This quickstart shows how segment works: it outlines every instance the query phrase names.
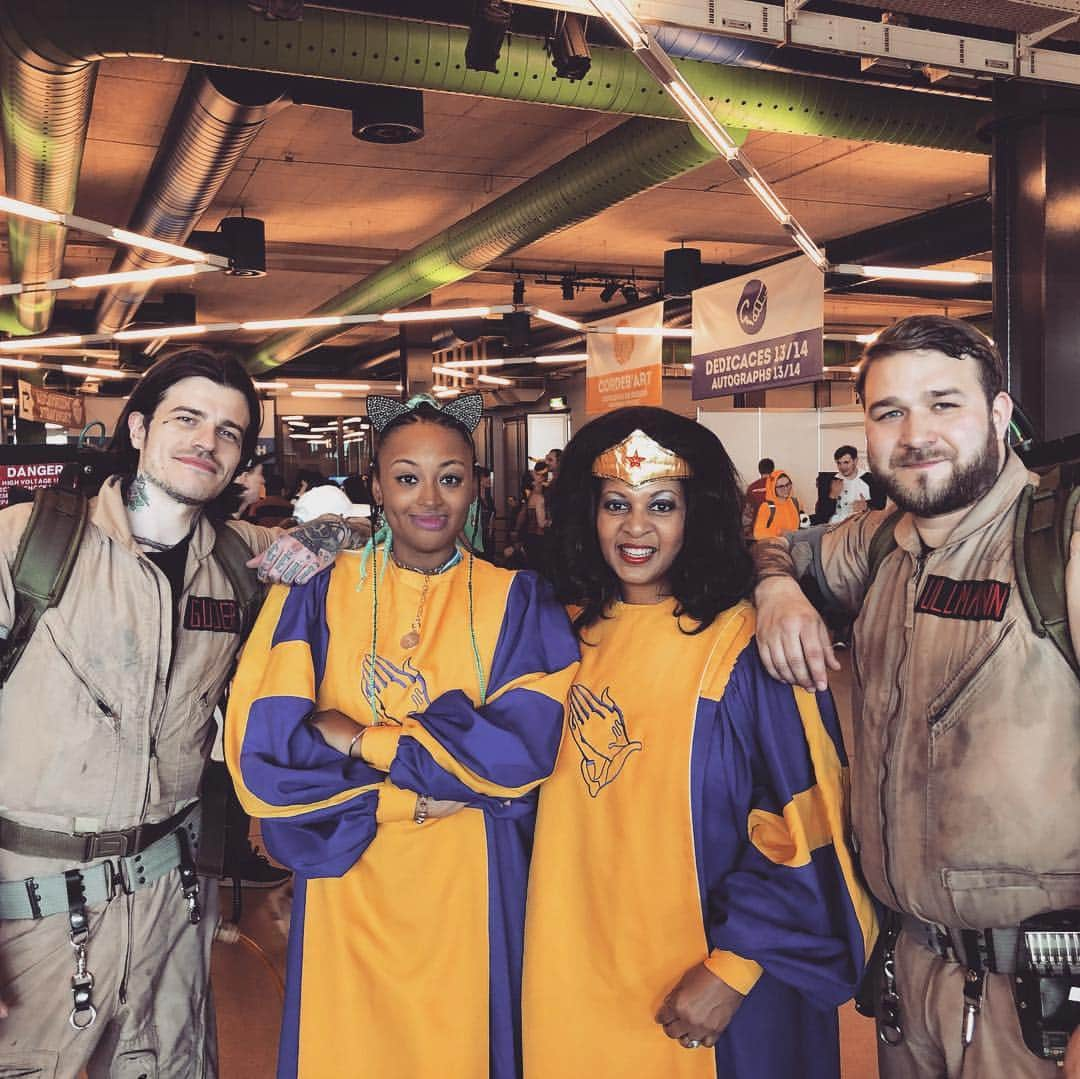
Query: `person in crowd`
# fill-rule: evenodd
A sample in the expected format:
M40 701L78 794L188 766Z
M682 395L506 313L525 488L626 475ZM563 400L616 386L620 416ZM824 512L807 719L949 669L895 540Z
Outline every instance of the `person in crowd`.
M478 464L475 470L475 485L479 516L479 524L482 547L486 557L490 559L495 550L495 524L496 510L494 497L492 491L492 474L490 469Z
M269 461L261 457L257 457L250 466L236 476L234 482L237 492L238 507L233 517L242 520L253 520L251 512L253 506L266 496L265 472L264 467Z
M739 479L721 443L706 427L662 409L638 407L615 411L586 425L567 445L553 499L554 578L559 598L571 605L583 655L567 703L567 725L554 774L541 791L527 914L524 991L525 1079L621 1079L626 1076L743 1079L835 1079L840 1072L836 1007L852 995L877 931L873 911L846 843L846 761L832 698L779 684L764 674L755 645L751 562L741 528Z
M748 538L752 537L753 528L759 506L765 497L766 487L768 478L776 467L773 459L767 457L759 460L757 467L759 474L758 478L749 484L746 489L742 513L743 531Z
M864 352L856 387L863 405L870 465L899 512L875 512L756 545L759 642L768 671L787 682L821 688L836 665L825 630L793 580L796 566L807 567L831 596L855 613L853 670L855 725L853 820L868 884L891 912L900 934L884 951L878 1009L880 1074L886 1079L1047 1079L1059 1073L1054 1062L1037 1057L1023 1042L1014 993L1020 922L1042 915L1061 926L1061 912L1080 908L1080 846L1075 835L1080 803L1075 764L1080 757L1080 680L1051 638L1033 628L1021 598L1013 540L1018 504L1033 478L1003 441L1012 411L1001 358L991 341L965 321L919 314L886 328ZM1080 642L1080 520L1074 520L1064 587L1074 650ZM1080 1044L1070 1044L1064 1073L1080 1073ZM874 543L883 527L893 527L891 544Z
M354 473L345 477L341 486L351 503L359 506L372 504L371 488L367 480L360 473Z
M799 528L801 511L798 500L794 496L792 479L786 472L775 470L766 478L765 495L756 512L753 529L753 538L757 540Z
M835 507L828 523L836 524L846 519L854 513L862 512L868 508L871 494L869 485L858 472L858 450L852 445L843 445L834 452L834 458L837 468L830 494L835 500Z
M239 539L242 555L264 553L261 571L299 579L330 563L349 530L344 522L321 522L270 545L278 533L228 519L235 508L232 477L252 460L261 413L256 388L236 357L187 348L155 363L140 379L119 419L111 445L121 468L91 500L69 578L56 605L43 612L0 694L0 998L0 1075L153 1075L161 1079L214 1079L217 1051L209 992L210 946L217 919L217 882L200 884L194 866L199 834L198 790L211 738L213 712L242 640L237 596L220 550L226 532ZM25 607L11 574L32 510L27 504L0 511L0 623L8 640Z
M554 483L557 477L560 465L563 450L559 448L552 448L545 456L544 461L548 469L548 485Z
M532 485L527 490L519 516L517 528L518 540L523 550L526 564L530 569L543 573L547 571L547 557L548 553L547 532L549 521L547 505L548 482L550 477L547 464L539 460L531 472Z
M253 523L269 527L283 526L293 515L293 503L284 496L284 480L274 472L264 473L264 495L250 507L247 519Z
M271 854L297 874L278 1074L362 1079L514 1079L520 1060L519 986L527 865L538 785L552 770L562 729L563 705L579 657L574 632L546 582L529 572L513 573L478 559L457 543L473 496L473 430L480 419L481 397L474 393L441 406L426 395L399 401L369 396L368 412L378 436L372 488L383 525L361 556L340 558L333 570L302 587L271 593L239 666L226 725L226 754L247 809L263 819L262 836Z
M325 475L315 469L302 468L298 470L294 486L289 496L291 502L295 504L296 500L309 490L331 482Z

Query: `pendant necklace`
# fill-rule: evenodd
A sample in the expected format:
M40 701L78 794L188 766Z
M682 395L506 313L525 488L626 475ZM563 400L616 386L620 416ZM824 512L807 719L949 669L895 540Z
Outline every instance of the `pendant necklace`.
M410 630L401 638L400 644L403 649L408 650L415 648L420 642L420 630L424 607L429 589L432 572L426 572L424 576L418 607Z
M425 569L407 565L394 558L394 563L399 568L407 571L421 574L424 578L417 610L410 629L400 640L400 646L407 651L416 647L420 641L420 631L424 609L429 590L431 578L444 572L456 565L460 558L460 552L456 550L450 559L442 565L433 569Z

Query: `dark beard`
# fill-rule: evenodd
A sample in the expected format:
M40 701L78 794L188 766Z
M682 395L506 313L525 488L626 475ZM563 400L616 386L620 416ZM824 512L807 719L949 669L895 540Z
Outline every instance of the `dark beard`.
M185 494L164 481L147 472L141 472L136 476L135 483L141 478L145 478L146 481L159 489L172 500L182 505L191 506L203 506L213 499L200 499Z
M940 516L968 507L980 499L993 486L999 472L998 439L991 423L982 452L965 466L954 469L950 482L942 489L932 492L921 486L913 491L900 486L894 474L883 474L872 462L871 471L893 501L900 509L923 518ZM909 454L908 459L918 459L917 455Z

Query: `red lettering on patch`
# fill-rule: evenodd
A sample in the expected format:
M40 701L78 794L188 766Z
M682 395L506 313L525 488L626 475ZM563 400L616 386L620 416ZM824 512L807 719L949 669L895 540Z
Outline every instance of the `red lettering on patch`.
M937 575L930 575L926 580L915 606L916 613L923 613L945 618L980 621L985 620L1002 621L1011 592L1011 584L990 579L958 581Z
M182 627L189 630L201 630L232 633L239 633L241 626L239 604L233 599L218 599L211 597L190 596L187 601Z

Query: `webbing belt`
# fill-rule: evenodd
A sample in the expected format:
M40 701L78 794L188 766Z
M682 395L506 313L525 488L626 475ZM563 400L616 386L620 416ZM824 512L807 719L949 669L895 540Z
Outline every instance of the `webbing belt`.
M123 858L141 853L162 838L174 831L189 816L197 802L191 805L164 821L146 824L120 831L72 834L33 827L0 816L0 848L22 855L70 860L77 862L91 862L101 857Z
M201 816L197 806L185 818L180 825L139 853L106 861L89 868L80 868L86 906L107 902L120 892L131 893L151 885L179 866L187 854L188 845L197 846ZM46 877L30 877L23 880L0 881L0 920L37 919L69 911L68 881L65 874Z
M962 931L923 921L911 915L902 914L902 929L939 956L969 968L976 967L976 959L991 973L1015 975L1018 964L1018 949L1021 933L1019 926L988 929L980 931ZM978 951L978 956L968 956L967 940L971 942L971 948Z

